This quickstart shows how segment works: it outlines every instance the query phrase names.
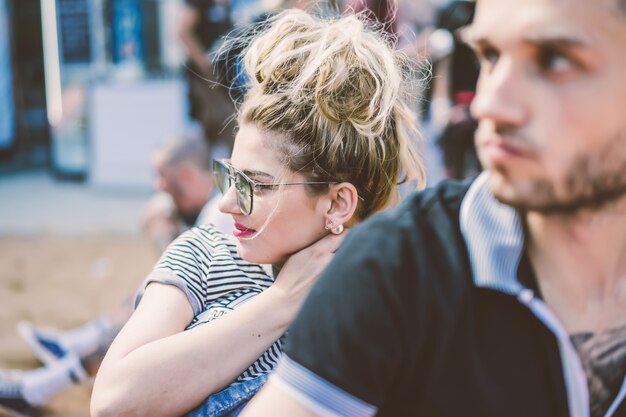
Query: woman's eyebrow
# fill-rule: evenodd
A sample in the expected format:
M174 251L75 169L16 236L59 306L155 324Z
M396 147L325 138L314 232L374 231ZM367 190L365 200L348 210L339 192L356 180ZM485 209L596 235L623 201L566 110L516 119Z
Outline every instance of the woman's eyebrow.
M262 171L252 170L243 170L242 172L248 176L252 178L252 177L257 178L261 177L267 179L275 179L273 178L275 177L268 173Z

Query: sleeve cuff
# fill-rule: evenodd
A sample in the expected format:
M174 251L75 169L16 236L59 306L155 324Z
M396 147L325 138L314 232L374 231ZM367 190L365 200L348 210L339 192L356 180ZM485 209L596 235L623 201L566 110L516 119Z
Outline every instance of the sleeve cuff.
M370 417L376 414L377 408L339 388L292 360L284 353L276 370L270 378L272 384L295 399L308 409L323 417Z
M191 292L186 284L176 275L170 271L162 270L155 270L146 277L135 295L134 304L134 308L136 309L144 294L146 288L150 283L154 282L173 286L181 290L185 294L193 309L194 317L198 315L203 310L200 301Z

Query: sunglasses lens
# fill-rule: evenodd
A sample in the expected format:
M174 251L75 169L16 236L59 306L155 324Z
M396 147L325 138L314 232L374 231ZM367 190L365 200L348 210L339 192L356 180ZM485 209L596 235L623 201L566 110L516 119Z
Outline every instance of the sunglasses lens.
M252 196L253 194L252 185L245 176L241 175L241 173L236 173L236 193L238 206L241 211L243 215L249 215L252 210Z
M221 193L225 194L230 186L230 181L229 170L226 165L219 161L213 161L213 172L216 180L216 184Z

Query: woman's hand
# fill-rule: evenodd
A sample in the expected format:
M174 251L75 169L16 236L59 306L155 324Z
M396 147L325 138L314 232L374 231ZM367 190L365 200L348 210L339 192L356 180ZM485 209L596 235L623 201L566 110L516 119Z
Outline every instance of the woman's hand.
M272 289L281 291L294 303L299 307L304 300L314 282L330 261L341 243L348 230L338 235L330 234L307 247L294 254L285 262L278 275Z

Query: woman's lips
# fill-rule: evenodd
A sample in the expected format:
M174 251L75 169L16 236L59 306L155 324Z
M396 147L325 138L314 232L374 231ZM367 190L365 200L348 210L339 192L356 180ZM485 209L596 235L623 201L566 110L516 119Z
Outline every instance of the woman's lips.
M249 237L255 234L256 230L247 227L239 223L234 222L234 226L233 233L235 237L240 238L244 238Z

